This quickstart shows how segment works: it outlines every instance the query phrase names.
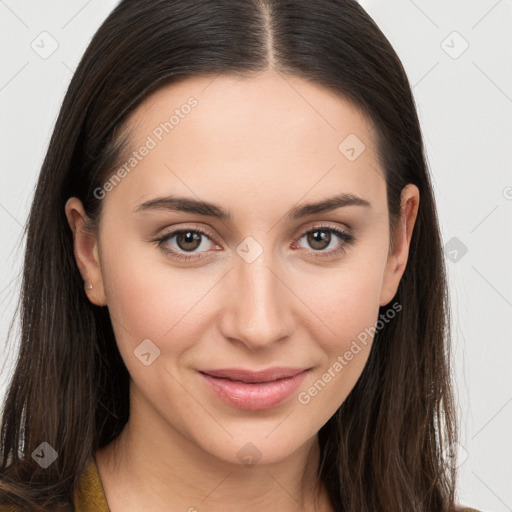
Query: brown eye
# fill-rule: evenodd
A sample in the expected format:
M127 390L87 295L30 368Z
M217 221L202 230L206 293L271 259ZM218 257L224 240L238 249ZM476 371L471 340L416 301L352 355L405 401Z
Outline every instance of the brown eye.
M338 228L330 226L318 226L303 234L300 240L305 238L307 244L313 251L317 257L325 257L332 256L344 251L345 247L355 241L355 236ZM331 246L330 251L328 248Z
M199 229L178 229L167 234L156 240L159 248L167 254L177 259L182 259L186 260L193 259L202 259L202 253L208 252L208 250L213 243L211 236L206 232ZM197 250L201 248L205 250Z
M307 236L307 240L311 247L317 250L323 250L328 247L331 240L331 234L326 230L316 230L310 232L305 236Z
M196 249L200 246L202 237L203 235L197 233L192 231L183 231L176 235L176 242L179 248L185 251L192 251Z

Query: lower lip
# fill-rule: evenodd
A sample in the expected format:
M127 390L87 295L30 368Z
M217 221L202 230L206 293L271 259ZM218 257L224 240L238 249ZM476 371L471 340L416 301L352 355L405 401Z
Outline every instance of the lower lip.
M240 381L232 381L228 379L215 377L205 374L199 373L208 384L211 390L222 400L226 403L236 408L248 410L261 410L270 408L279 405L295 391L310 370L306 370L294 376L268 382L260 383L244 383Z

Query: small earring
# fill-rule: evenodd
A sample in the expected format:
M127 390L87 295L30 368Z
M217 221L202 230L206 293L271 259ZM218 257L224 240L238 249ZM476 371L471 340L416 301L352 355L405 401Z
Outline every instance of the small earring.
M88 288L89 290L93 288L92 284L87 285L86 283L87 290Z

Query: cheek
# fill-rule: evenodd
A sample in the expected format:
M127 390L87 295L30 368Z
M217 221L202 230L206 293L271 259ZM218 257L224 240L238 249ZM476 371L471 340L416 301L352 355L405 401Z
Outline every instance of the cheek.
M361 374L369 356L379 312L379 302L385 258L371 261L360 258L329 273L328 279L324 279L323 286L319 286L323 278L317 274L308 278L312 281L304 283L308 291L307 305L321 321L312 320L310 329L311 335L322 354L322 364L320 369L306 381L297 400L311 413L327 420L340 406L353 388Z
M303 284L307 292L306 304L316 314L323 324L322 334L315 338L326 344L325 351L330 353L334 350L342 349L346 343L355 337L366 328L375 324L378 315L384 265L385 261L361 262L355 262L343 265L322 275L318 274L311 274Z
M370 280L363 282L359 281L353 283L354 287L345 286L336 293L331 293L328 298L323 297L327 305L322 320L329 329L322 325L313 336L322 353L322 364L304 383L297 397L299 403L308 418L313 418L322 425L331 417L342 404L355 386L367 362L373 341L374 329L378 314L378 294L375 288L375 283ZM345 280L343 284L347 285L349 281ZM334 303L336 307L329 307Z
M165 263L165 256L160 255L158 248L149 243L126 243L120 251L115 239L111 239L102 259L102 269L109 310L121 353L133 358L133 350L145 339L150 339L163 352L172 352L175 358L193 345L204 325L202 310L204 304L210 304L208 296L209 290L214 290L219 275L206 271L199 277L199 270L173 267Z

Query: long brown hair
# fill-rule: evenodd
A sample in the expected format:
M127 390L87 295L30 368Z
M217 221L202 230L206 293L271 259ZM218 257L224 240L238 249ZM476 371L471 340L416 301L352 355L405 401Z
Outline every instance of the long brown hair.
M129 417L128 373L118 351L107 307L95 307L84 293L82 277L74 260L72 235L64 211L65 201L73 195L81 199L93 226L99 221L102 202L93 192L114 172L126 142L122 135L123 122L148 94L183 77L221 74L252 77L270 67L280 73L298 76L332 90L361 109L376 128L379 161L385 172L391 231L400 215L400 193L408 182L418 186L421 198L406 269L394 299L404 310L376 333L367 364L348 398L320 430L321 462L318 475L326 485L336 511L449 511L454 507L455 461L452 448L457 434L450 371L449 314L446 277L438 221L416 108L406 73L388 40L364 9L354 0L122 0L99 28L82 58L67 90L37 183L26 229L26 248L20 300L21 340L15 370L4 402L0 436L0 491L6 501L37 510L72 507L74 487L91 454L117 437ZM44 441L58 452L57 460L44 470L30 455Z

